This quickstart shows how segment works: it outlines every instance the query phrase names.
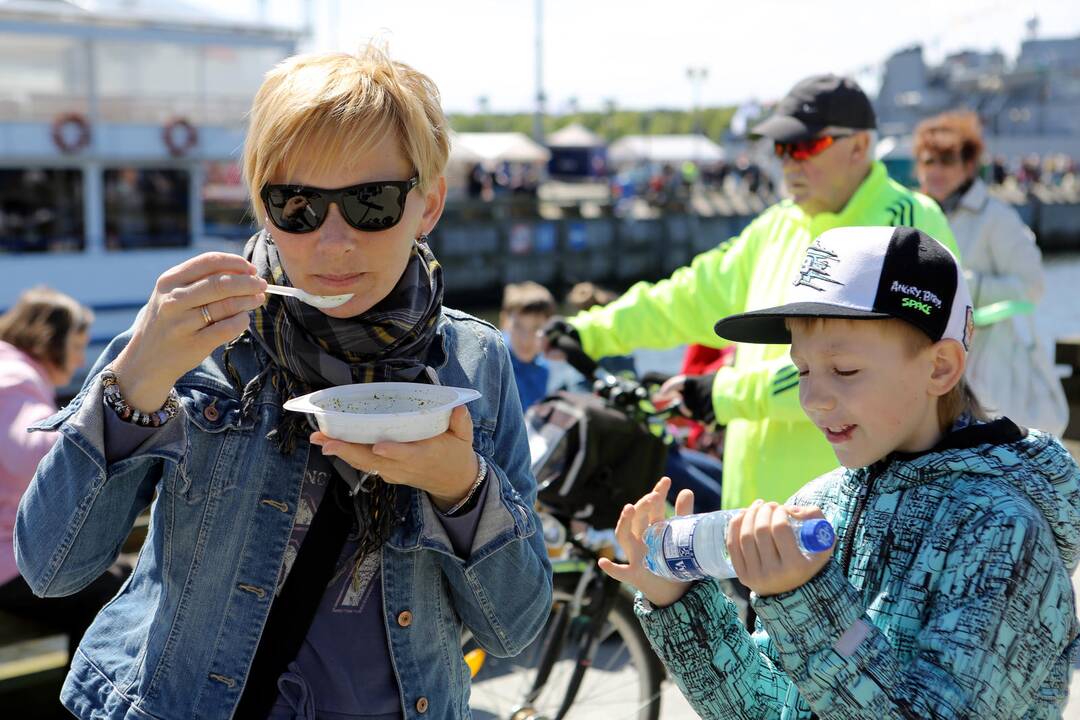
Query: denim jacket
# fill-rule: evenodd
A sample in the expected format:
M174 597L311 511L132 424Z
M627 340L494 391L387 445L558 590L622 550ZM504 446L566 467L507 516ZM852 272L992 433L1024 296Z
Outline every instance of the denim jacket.
M283 400L268 382L247 414L241 413L240 392L225 372L221 349L176 383L183 411L122 460L106 463L100 369L117 356L131 336L126 333L112 342L95 365L79 395L63 411L34 427L62 434L40 466L20 505L15 532L16 556L20 570L35 593L44 596L68 595L87 585L112 563L139 513L151 506L150 527L132 576L89 628L74 659L60 699L78 717L100 719L230 718L240 697L281 571L298 504L309 446L306 441L285 456L265 437L277 424ZM489 487L468 559L456 556L425 492L405 487L399 495L407 520L394 529L382 552L383 611L405 718L468 718L470 675L459 646L463 624L487 651L499 657L517 654L534 638L549 614L552 574L533 508L535 489L520 406L506 349L493 327L463 313L445 309L428 359L443 384L477 388L484 395L469 406L474 426L474 447L490 464ZM230 358L245 385L267 360L249 341L234 348Z

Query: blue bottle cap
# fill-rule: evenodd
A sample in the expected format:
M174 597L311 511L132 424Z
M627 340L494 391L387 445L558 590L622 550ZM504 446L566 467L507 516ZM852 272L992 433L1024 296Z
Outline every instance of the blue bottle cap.
M816 518L804 521L800 530L800 535L804 548L808 551L814 553L823 552L832 547L835 541L835 531L827 519Z

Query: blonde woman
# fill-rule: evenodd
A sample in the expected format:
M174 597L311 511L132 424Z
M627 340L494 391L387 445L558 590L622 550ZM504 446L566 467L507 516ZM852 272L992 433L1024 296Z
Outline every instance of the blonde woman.
M425 241L443 211L449 130L434 84L422 74L371 47L357 55L338 53L291 58L269 72L253 104L243 167L261 229L249 242L243 256L203 254L164 273L134 327L105 351L75 403L40 426L64 433L40 468L20 509L16 540L20 568L39 595L72 593L110 561L133 518L154 498L149 536L131 581L88 630L63 689L63 703L81 718L339 718L468 717L469 674L459 650L463 624L491 654L515 655L536 635L550 611L550 569L532 506L535 492L521 410L506 350L493 326L442 306L442 273ZM475 387L483 398L455 411L447 433L412 444L350 445L310 431L303 417L282 410L283 400L321 387L387 379ZM343 306L323 311L263 292L269 281L319 294L354 294Z

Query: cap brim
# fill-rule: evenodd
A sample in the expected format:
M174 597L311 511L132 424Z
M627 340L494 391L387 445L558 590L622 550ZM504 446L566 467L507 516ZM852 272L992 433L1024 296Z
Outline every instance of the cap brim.
M808 125L794 117L781 115L773 115L754 127L751 131L751 136L761 136L766 137L776 142L791 142L816 136L825 126Z
M812 303L802 302L748 312L727 317L716 323L714 329L717 335L730 341L763 344L790 344L791 337L784 320L793 317L844 319L884 319L892 317L888 314L825 303Z

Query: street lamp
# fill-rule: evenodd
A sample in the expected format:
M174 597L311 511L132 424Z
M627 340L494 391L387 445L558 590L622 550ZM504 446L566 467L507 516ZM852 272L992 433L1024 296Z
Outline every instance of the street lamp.
M613 140L615 128L614 117L617 105L615 98L608 98L604 100L605 124L605 129L604 133L608 141Z
M492 119L490 115L490 101L488 95L482 95L477 97L477 105L480 118L484 131L491 131L491 125Z
M536 76L535 80L536 86L535 107L533 121L533 139L540 144L544 142L544 123L546 95L543 88L543 0L534 0L535 22L535 70Z
M708 68L701 66L691 66L686 69L686 75L692 86L692 104L691 109L693 124L693 130L695 134L703 134L699 114L700 108L700 96L701 86L708 75Z

